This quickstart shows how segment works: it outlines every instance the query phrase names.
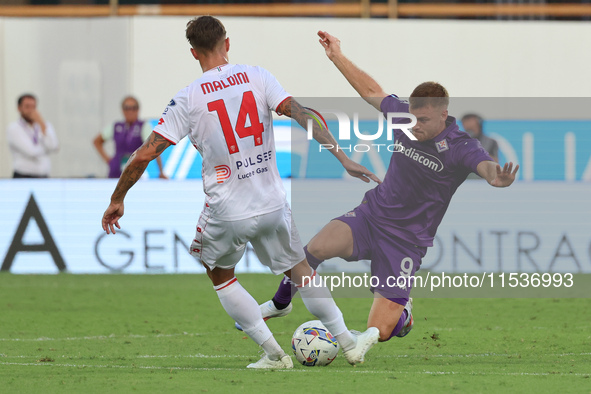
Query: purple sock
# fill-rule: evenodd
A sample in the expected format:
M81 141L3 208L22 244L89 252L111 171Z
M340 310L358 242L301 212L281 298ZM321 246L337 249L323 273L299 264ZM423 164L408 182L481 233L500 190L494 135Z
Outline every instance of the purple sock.
M393 330L388 340L397 335L401 330L404 326L404 324L408 316L406 309L402 311L402 313L400 318L397 324ZM408 298L387 298L391 301L400 305L404 305L408 302Z
M297 291L296 287L284 278L282 279L276 292L273 298L273 300L277 303L286 305L290 303L293 297ZM304 249L306 256L307 261L312 268L316 270L323 260L321 260L315 257L308 252L307 245Z
M397 335L401 330L404 326L404 324L408 316L408 314L406 310L405 309L402 313L400 318L397 324L393 330L388 340Z
M293 284L284 277L281 281L277 290L272 300L277 304L282 304L286 306L290 303L297 290Z

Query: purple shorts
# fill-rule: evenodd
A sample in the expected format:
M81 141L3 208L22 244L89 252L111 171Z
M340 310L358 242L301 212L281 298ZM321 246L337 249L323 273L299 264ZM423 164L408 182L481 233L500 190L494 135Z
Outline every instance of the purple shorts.
M358 208L334 219L344 222L351 228L354 242L353 253L347 261L371 260L372 292L377 292L384 297L404 306L408 300L411 289L414 283L411 278L420 267L421 261L427 252L427 247L416 246L393 235L388 233L368 220L367 214Z

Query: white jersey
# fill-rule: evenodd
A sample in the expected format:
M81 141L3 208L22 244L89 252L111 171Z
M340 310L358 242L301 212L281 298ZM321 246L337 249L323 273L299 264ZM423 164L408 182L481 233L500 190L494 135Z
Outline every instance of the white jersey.
M239 220L281 209L286 202L285 193L277 168L271 110L275 110L289 96L271 73L260 67L227 64L207 71L201 77L179 92L168 105L154 131L174 144L186 136L203 157L202 176L206 202L212 216L220 220Z

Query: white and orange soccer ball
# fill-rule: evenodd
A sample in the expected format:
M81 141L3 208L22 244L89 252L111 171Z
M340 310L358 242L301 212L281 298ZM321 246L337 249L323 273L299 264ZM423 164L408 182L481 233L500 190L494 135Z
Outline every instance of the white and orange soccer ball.
M336 357L339 350L339 345L336 339L318 319L301 324L295 331L292 338L292 348L296 358L299 363L305 366L328 366Z

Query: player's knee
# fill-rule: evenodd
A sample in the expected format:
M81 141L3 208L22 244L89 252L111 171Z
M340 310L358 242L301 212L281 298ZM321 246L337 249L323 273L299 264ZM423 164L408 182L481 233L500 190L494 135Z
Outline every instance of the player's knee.
M320 249L319 244L314 237L306 246L307 251L315 257L319 258L318 253L319 255Z
M321 260L325 260L333 256L328 256L329 252L326 244L320 241L316 238L314 238L307 244L307 250L310 254L316 258Z

